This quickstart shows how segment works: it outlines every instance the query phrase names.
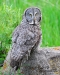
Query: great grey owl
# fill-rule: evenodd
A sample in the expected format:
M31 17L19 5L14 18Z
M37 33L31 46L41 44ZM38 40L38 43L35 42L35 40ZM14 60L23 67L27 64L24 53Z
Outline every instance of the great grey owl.
M41 39L41 31L40 26L41 16L41 12L38 8L34 7L31 8L28 8L24 13L22 21L20 25L16 27L16 28L13 33L12 40L12 45L10 57L11 60L10 65L13 69L15 66L16 70L17 70L17 69L20 63L21 65L22 61L24 58L25 57L27 56L28 57L33 50L37 49L38 46Z

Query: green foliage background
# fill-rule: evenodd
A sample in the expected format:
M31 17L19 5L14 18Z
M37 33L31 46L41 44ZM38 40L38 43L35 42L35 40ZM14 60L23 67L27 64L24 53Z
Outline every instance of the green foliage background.
M12 33L15 28L19 23L20 25L20 21L21 23L23 13L26 8L36 6L34 7L39 7L41 9L42 15L41 27L42 29L42 45L40 46L59 46L60 44L60 0L0 0L0 63L2 63L5 58L5 57L7 53L10 48L11 44L11 41Z

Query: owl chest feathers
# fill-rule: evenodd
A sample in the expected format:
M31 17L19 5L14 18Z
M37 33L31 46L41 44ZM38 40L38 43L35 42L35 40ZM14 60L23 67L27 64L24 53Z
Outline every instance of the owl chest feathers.
M39 27L39 25L29 25L29 24L26 24L24 25L23 23L16 28L13 34L12 42L16 42L17 44L23 45L24 43L27 45L30 45L30 42L31 42L31 46L33 42L37 42L39 39L41 35L41 31ZM26 42L26 43L25 43Z
M29 43L35 41L37 42L39 39L41 35L41 32L39 26L40 25L36 26L38 25L29 25L27 24L23 26L23 32L25 32L25 34L26 40L27 38L27 42L26 42L27 44L30 39L30 42ZM27 36L28 34L28 37L26 37ZM32 41L31 40L32 38Z

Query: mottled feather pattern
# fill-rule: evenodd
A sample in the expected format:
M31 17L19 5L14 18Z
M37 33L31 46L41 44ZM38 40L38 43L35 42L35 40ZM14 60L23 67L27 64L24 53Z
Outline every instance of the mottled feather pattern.
M25 16L24 14L21 24L17 26L12 35L12 45L10 57L11 61L10 63L11 67L15 68L13 67L17 66L18 61L20 63L20 65L25 57L28 59L28 56L30 56L31 51L37 48L39 45L41 38L41 33L42 35L40 27L40 22L37 21L37 19L35 19L35 21L33 19L32 19L34 24L33 25L30 20L30 23L27 21ZM39 12L39 10L35 8L33 8L35 13L35 9L36 9L36 12L38 10ZM41 13L40 15L38 11L39 17L36 17L39 19L41 15ZM16 63L14 66L14 61ZM35 22L36 21L37 24L35 24ZM29 10L31 11L30 7ZM26 13L28 11L27 9ZM26 14L26 16L27 16L27 15ZM29 15L28 14L28 16L29 16ZM33 16L33 15L32 14L32 16ZM34 14L34 16L35 16L35 15ZM31 17L30 18L31 20ZM38 22L39 23L37 23L37 22Z

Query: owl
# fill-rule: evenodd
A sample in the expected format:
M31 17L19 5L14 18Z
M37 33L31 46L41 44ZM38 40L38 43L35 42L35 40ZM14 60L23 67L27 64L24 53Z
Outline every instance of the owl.
M14 67L16 71L21 64L25 57L27 60L28 58L29 57L31 52L35 50L37 50L38 46L40 45L41 35L42 35L40 25L41 17L41 13L40 9L35 7L30 7L32 8L28 8L24 13L23 18L20 25L19 24L13 32L12 39L12 46L10 56L11 62L10 60L10 65L13 69Z

